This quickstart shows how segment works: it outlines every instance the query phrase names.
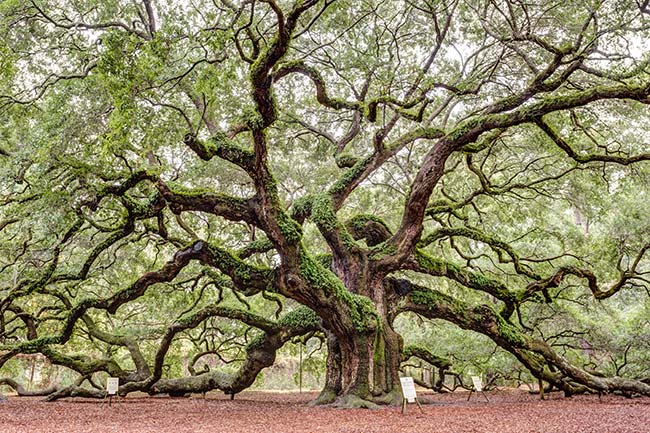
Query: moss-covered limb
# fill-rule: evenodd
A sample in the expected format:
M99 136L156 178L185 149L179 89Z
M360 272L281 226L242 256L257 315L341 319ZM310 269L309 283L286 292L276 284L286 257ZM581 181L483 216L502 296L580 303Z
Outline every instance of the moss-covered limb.
M0 385L4 385L8 386L14 390L18 396L44 396L49 395L55 392L58 388L55 384L47 388L40 390L29 390L15 380L11 378L0 378Z
M273 286L275 278L273 269L257 266L247 263L231 252L216 245L204 243L200 241L194 244L197 245L202 244L199 248L201 252L200 262L216 268L231 278L237 290L247 295L251 295L268 289Z
M295 257L302 238L302 229L299 223L288 215L279 197L277 183L268 165L267 156L267 138L264 130L253 130L253 137L255 152L255 171L252 177L257 194L251 205L254 210L256 218L254 225L261 228L280 254L286 257L291 256Z
M532 283L528 285L525 291L519 296L522 300L527 299L539 291L544 292L551 288L558 287L566 277L573 276L587 280L588 286L593 295L597 299L605 299L611 297L637 277L634 269L630 271L621 271L618 280L608 287L600 287L596 276L592 271L572 266L565 266L556 270L554 274L548 277ZM650 245L646 245L640 252L641 257L650 247Z
M162 196L157 194L152 197L145 203L141 203L128 196L126 188L132 187L141 180L149 178L145 173L142 177L138 176L133 177L128 180L114 189L106 189L112 194L121 194L119 198L126 210L126 215L116 227L108 228L99 226L88 218L84 216L84 221L88 221L91 225L101 231L109 232L101 242L96 244L88 254L83 264L77 273L59 274L52 277L51 282L67 281L72 280L82 280L86 278L92 266L100 255L121 240L132 234L135 229L135 222L139 220L145 220L160 215L166 203Z
M162 377L164 360L174 339L178 333L189 329L193 329L210 317L224 317L240 321L256 328L260 329L266 334L277 334L281 331L282 326L261 316L242 310L220 306L216 304L212 304L196 312L178 319L175 323L168 327L159 344L154 359L151 374L143 380L138 381L125 384L121 387L120 392L125 393L137 390L147 390Z
M45 401L52 401L66 397L102 398L106 397L106 391L102 389L92 389L81 387L82 383L89 378L82 375L72 384L66 387L60 387L56 385L52 385L47 388L39 390L29 390L16 381L10 378L0 378L0 385L5 385L11 387L15 391L18 396L23 397L46 396Z
M540 101L524 105L505 113L478 115L461 122L451 131L441 138L425 157L415 178L405 208L401 224L392 241L397 249L396 260L405 260L413 251L422 231L422 225L428 202L432 192L444 172L445 162L454 151L461 150L465 145L473 143L483 134L494 130L503 129L529 122L533 122L550 113L586 105L598 100L621 99L635 100L644 103L650 103L650 82L593 86L588 89L557 95L551 95Z
M98 207L102 199L109 196L120 197L126 194L130 190L142 182L147 180L152 182L156 180L157 176L153 173L148 172L145 170L139 170L127 176L127 178L120 182L109 184L101 188L93 198L87 201L81 203L80 207L87 207L94 212Z
M359 248L345 226L339 220L336 214L329 194L325 193L321 193L314 197L311 208L311 220L314 222L332 250L337 260L351 261L350 252Z
M4 347L6 348L0 348L0 368L4 366L7 362L15 356L21 352L16 348Z
M131 219L128 219L120 229L111 233L104 239L96 245L93 248L88 254L81 267L77 273L59 274L52 277L51 282L71 281L76 280L82 280L86 278L92 266L100 255L121 240L133 233L135 229L135 225Z
M313 202L316 196L312 194L308 194L294 201L291 206L291 211L290 215L298 224L302 225L307 218L311 217L312 210L313 206Z
M406 201L400 226L390 241L396 252L393 256L393 262L403 262L412 254L423 230L424 217L428 202L434 187L445 172L445 163L454 150L455 144L453 140L443 138L436 143L426 156L412 184L410 193Z
M433 353L428 349L426 347L414 345L410 345L403 348L402 353L402 362L406 362L410 357L416 357L430 364L439 368L446 369L451 368L451 362L446 358L441 357Z
M613 163L623 165L628 165L636 163L640 161L646 161L650 160L650 153L644 153L631 156L623 156L611 154L590 154L578 153L572 148L570 144L563 139L552 126L547 123L544 119L540 117L535 122L538 127L561 149L572 159L579 163L584 164L591 162L596 162Z
M164 264L160 270L148 272L139 277L134 283L109 297L104 299L89 300L81 302L74 307L71 314L75 315L76 311L83 312L90 308L105 309L111 313L115 313L120 306L143 295L150 286L159 283L172 281L180 272L185 267L193 260L200 260L207 253L208 247L206 243L201 241L196 241L190 245L176 252L173 258ZM65 330L69 329L68 325ZM68 319L68 323L72 319Z
M350 235L356 240L365 239L367 246L375 246L384 242L390 238L392 234L386 223L381 219L373 215L365 214L361 214L355 216L347 221L345 224Z
M509 261L503 255L504 251L509 257L515 270L519 274L524 275L535 280L540 280L542 277L526 267L521 263L520 256L511 245L493 236L491 236L475 228L467 227L444 227L438 229L424 237L418 244L420 248L430 244L440 239L457 236L475 240L484 243L497 253L500 262L505 263Z
M106 310L111 313L115 313L119 307L143 295L150 286L157 283L172 281L185 266L192 260L199 260L207 249L207 244L199 241L194 243L188 247L177 252L172 260L168 261L160 270L148 272L141 276L133 283L127 287L106 298L83 299L69 309L67 316L63 320L64 326L58 335L40 336L35 339L14 344L6 344L0 345L0 350L5 350L17 353L33 353L40 352L44 347L54 344L64 344L70 339L77 322L91 308Z
M506 285L499 281L485 276L479 273L473 272L454 264L431 256L420 250L417 250L414 256L414 260L406 264L412 270L434 276L446 277L455 281L466 287L482 291L491 295L504 303L504 316L509 318L514 313L518 300L518 294L510 290Z
M507 321L490 307L485 304L473 307L458 299L428 288L413 285L410 292L402 299L400 306L401 311L412 311L431 319L443 319L455 324L459 327L486 335L498 345L513 354L536 376L570 392L576 389L567 380L575 382L593 390L605 392L620 391L650 395L650 386L639 381L616 378L607 378L597 377L573 365L566 359L558 354L545 342L534 338L525 334L515 326ZM552 372L545 368L549 364L558 371Z
M48 264L44 266L40 276L35 279L25 279L19 280L11 290L4 297L0 299L0 312L2 311L16 299L26 296L44 287L50 282L58 267L61 253L64 245L68 243L73 236L80 231L85 220L81 217L77 217L70 225L58 243L54 246L51 258Z
M520 106L524 103L540 93L550 92L557 89L568 80L571 75L580 68L586 58L582 56L573 56L571 60L566 59L567 55L573 54L559 49L546 67L538 72L527 87L517 94L516 94L497 100L483 111L487 114L503 112ZM561 67L568 63L568 66L562 68L560 73L556 74Z
M618 377L601 377L590 373L572 364L565 358L560 355L546 342L539 340L533 340L528 349L533 352L541 355L549 365L556 367L564 376L592 390L600 392L622 392L628 394L638 394L650 396L650 385L640 381Z
M377 327L378 315L373 303L368 297L351 293L334 273L303 251L301 251L299 267L300 276L304 282L304 286L296 282L290 281L287 288L291 291L288 295L298 299L307 305L311 305L319 314L328 328L341 337L353 332L369 333Z
M211 138L205 142L190 133L184 137L184 143L198 155L202 159L208 161L216 156L238 166L246 172L251 173L254 169L254 157L253 152L240 146L226 134L221 132L215 132Z
M73 273L57 273L56 271L59 265L58 260L64 245L81 229L87 219L80 213L53 251L53 258L48 266L46 266L41 277L36 280L21 280L17 285L0 303L0 310L5 305L9 305L13 300L41 289L49 284L59 282L85 279L99 256L119 241L127 237L135 231L135 221L150 218L159 214L164 206L164 202L161 196L155 196L147 203L143 205L136 203L126 195L126 190L143 179L147 178L146 174L141 176L133 176L125 182L114 189L108 188L106 194L122 194L121 199L127 210L127 215L118 227L93 247L87 255L80 269Z
M80 386L82 384L78 384L74 384L63 388L58 389L54 392L46 396L45 401L53 401L57 400L61 398L72 397L103 399L107 397L107 391L103 389L88 388Z
M426 383L423 381L418 380L418 378L414 377L414 381L420 386L427 388L431 388L438 392L442 391L444 386L445 376L449 374L454 374L449 371L452 365L449 359L438 356L431 352L430 350L422 346L413 345L407 346L402 350L402 364L406 363L412 357L418 358L437 368L438 373L438 377L436 381L431 383Z
M277 350L294 337L314 332L320 329L318 317L314 312L303 307L288 313L277 322L264 321L271 325L258 337L249 344L246 349L246 359L240 368L233 374L228 374L220 371L208 372L184 378L149 381L153 385L147 390L151 393L166 393L205 392L216 389L222 390L228 394L235 394L249 387L253 382L261 370L273 364ZM119 392L129 392L131 388L128 383ZM262 323L261 318L256 318L255 322Z
M274 248L273 244L267 239L260 239L253 241L238 251L237 251L236 255L242 259L246 259L256 254L261 254L269 252L273 250Z
M329 97L325 81L317 69L308 65L302 60L283 63L273 74L273 81L276 82L280 80L284 77L290 74L300 74L309 78L313 83L316 89L316 99L322 105L331 109L340 110L344 109L349 110L353 110L368 116L369 114L368 106L362 102L356 101L347 101L342 99Z
M318 0L306 0L297 2L289 13L285 16L284 12L272 1L268 2L278 17L278 26L276 34L269 44L266 50L261 51L250 67L249 76L253 89L253 99L260 117L260 122L253 128L265 128L273 123L277 117L277 110L272 90L272 77L269 72L284 56L288 50L292 35L295 30L301 15L310 8L317 4Z
M92 318L87 314L83 314L82 319L88 332L91 336L110 345L119 346L123 346L128 350L136 369L134 374L137 378L150 375L150 368L144 356L141 351L137 340L133 337L122 335L115 335L102 330L97 326Z
M474 142L466 144L460 149L464 153L470 154L477 153L481 151L486 149L497 141L504 133L508 129L504 128L497 128L480 136L479 139Z
M389 159L395 155L403 148L409 144L419 139L432 140L440 138L443 134L441 130L434 128L426 128L418 127L398 137L393 141L367 157L359 160L352 167L345 171L341 177L330 187L329 192L332 196L334 208L338 210L352 191L362 182Z
M177 185L171 185L157 180L156 186L163 197L169 203L171 211L177 214L187 211L198 211L220 216L232 221L243 221L256 226L257 221L253 210L252 199L246 199L229 196L225 194L217 194L204 190L192 190L181 187Z
M26 337L30 340L37 338L37 325L36 318L22 309L21 307L15 304L10 304L4 309L14 314L14 318L20 320L24 323L26 330ZM3 316L0 316L0 338L4 339L10 336L11 332L6 330L6 327L12 322L11 318L7 319Z
M463 145L475 140L479 135L490 130L518 125L523 123L535 121L545 115L554 112L586 105L599 100L619 99L634 100L644 103L650 103L650 83L646 82L629 84L620 84L593 86L587 89L565 94L547 96L541 101L526 105L507 113L486 115L471 119L460 124L456 131L448 136L455 139L457 145Z
M96 372L104 371L115 377L134 379L139 377L138 372L128 372L122 369L120 365L114 360L110 358L104 358L92 357L81 353L75 354L66 354L54 349L50 346L45 346L38 350L54 364L63 366L75 371L83 375L89 375Z
M8 219L0 220L0 231L1 231L8 226L15 223L20 221L20 219L16 218L6 218Z
M364 116L368 121L372 122L376 121L379 106L388 106L392 107L402 116L417 122L421 122L424 110L430 101L426 96L426 91L421 92L418 96L404 101L385 95L374 98L368 101L349 101L344 99L331 97L327 89L326 82L316 68L308 65L303 60L297 60L282 64L273 75L273 80L277 82L287 75L294 74L299 74L303 75L311 80L315 87L316 93L316 100L325 107L337 110L349 110ZM345 139L340 142L336 143L339 149L344 147L350 139ZM418 105L424 105L414 113L408 110ZM412 95L413 91L408 94Z

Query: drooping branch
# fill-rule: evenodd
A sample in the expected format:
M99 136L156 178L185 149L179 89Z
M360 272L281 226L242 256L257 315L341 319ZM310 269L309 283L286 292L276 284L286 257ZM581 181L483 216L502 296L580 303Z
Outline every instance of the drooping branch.
M410 269L433 276L446 277L466 287L481 291L489 294L504 303L504 307L501 313L504 317L508 318L514 313L519 301L518 293L511 290L503 283L495 279L489 278L482 274L470 271L452 263L433 257L419 250L415 254L415 258L408 265Z
M445 377L452 365L448 359L436 355L428 349L426 347L410 345L405 347L402 351L402 364L413 357L418 358L437 368L438 372L438 378L435 383L428 383L420 382L416 377L414 380L418 385L431 388L438 392L442 391L444 384Z
M567 276L573 276L587 280L588 286L595 299L605 299L610 297L617 293L637 277L635 270L621 272L620 278L608 287L601 287L596 276L592 271L585 269L581 269L575 266L565 266L557 269L553 275L528 285L524 297L531 296L533 293L550 288L558 287ZM648 249L647 245L644 250Z
M650 153L639 154L632 156L623 156L607 154L590 154L578 153L557 133L553 127L546 122L543 118L538 118L535 123L560 149L561 149L572 159L579 163L583 164L591 162L599 162L612 163L624 165L628 165L643 161L650 161Z
M428 349L421 346L417 346L411 345L405 347L402 351L403 357L402 362L406 361L412 357L416 357L428 363L441 369L448 370L451 366L451 362L447 359L434 354Z
M56 386L51 386L47 388L40 390L28 390L22 385L14 379L5 377L6 378L0 378L0 385L5 385L11 387L15 391L17 395L22 396L45 396L50 394L54 392L58 389Z
M160 393L170 393L205 392L216 389L220 389L226 393L233 395L245 389L251 385L261 370L273 364L277 350L294 337L310 333L319 330L319 322L316 315L310 310L302 308L291 312L286 315L275 325L268 324L265 331L251 342L246 348L246 359L239 369L234 373L230 374L219 371L202 373L197 375L176 379L162 379L158 381L148 391L153 394Z
M522 264L519 255L512 246L505 242L487 234L477 229L469 227L442 227L424 237L417 245L421 248L440 239L457 236L475 240L484 243L494 250L498 255L500 262L506 262L506 258L502 257L504 252L510 259L516 272L520 274L538 280L542 278Z
M412 285L409 292L401 301L400 310L414 312L431 319L443 319L455 324L464 329L471 330L485 335L492 339L495 343L515 356L530 370L532 374L549 382L568 393L576 392L576 387L572 382L600 392L613 392L617 391L650 395L650 386L639 381L625 379L616 377L612 378L597 377L577 367L556 352L545 342L534 338L522 332L487 305L471 306L461 300L431 289L420 286ZM555 371L548 370L545 365L555 366Z
M71 337L77 321L91 308L102 309L114 314L119 307L143 295L148 288L154 284L173 280L184 267L192 260L199 259L207 250L206 244L199 241L184 249L177 252L172 260L168 261L160 270L147 272L127 287L106 298L84 299L69 309L64 321L63 327L58 335L39 336L38 338L25 342L18 343L14 345L0 345L0 350L9 350L24 353L34 353L51 344L65 344Z

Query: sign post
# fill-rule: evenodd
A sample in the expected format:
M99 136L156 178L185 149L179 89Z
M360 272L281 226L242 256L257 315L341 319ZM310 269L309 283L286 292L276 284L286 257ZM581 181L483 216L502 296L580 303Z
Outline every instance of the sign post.
M106 387L107 393L109 400L109 406L111 406L112 398L113 395L116 395L119 387L119 378L110 377L108 378L107 379L107 383Z
M421 411L423 410L417 398L414 382L412 377L401 377L400 379L403 397L402 410L402 414L404 414L406 410L407 403L416 403Z
M471 376L472 381L473 385L473 389L470 390L470 393L467 400L468 401L470 400L471 396L474 391L482 393L482 394L488 403L490 401L483 390L481 378L478 376Z

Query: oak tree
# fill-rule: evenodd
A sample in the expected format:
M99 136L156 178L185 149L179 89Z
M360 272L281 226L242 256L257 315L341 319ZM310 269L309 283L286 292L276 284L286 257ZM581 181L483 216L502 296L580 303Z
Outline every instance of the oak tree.
M639 192L630 201L642 207L648 183L650 78L648 48L650 18L647 1L387 0L302 0L72 1L9 0L1 3L0 160L0 368L21 354L39 353L79 374L74 385L46 391L51 398L69 395L103 396L104 390L80 386L106 373L120 378L120 391L180 394L218 389L233 395L250 386L262 369L273 364L278 349L297 338L320 337L327 345L326 381L318 402L360 407L399 401L400 362L414 355L445 369L449 363L423 347L406 347L394 327L397 316L413 312L425 320L440 319L485 336L510 353L536 377L570 394L587 391L650 394L650 385L632 378L597 376L554 349L527 321L536 305L557 303L558 293L584 293L601 301L648 288L647 222L639 216L630 232L603 244L601 252L588 248L593 227L615 227L617 221L598 217L598 209L615 199L615 190ZM171 358L181 353L190 372L174 371ZM210 355L219 358L222 368L195 368Z

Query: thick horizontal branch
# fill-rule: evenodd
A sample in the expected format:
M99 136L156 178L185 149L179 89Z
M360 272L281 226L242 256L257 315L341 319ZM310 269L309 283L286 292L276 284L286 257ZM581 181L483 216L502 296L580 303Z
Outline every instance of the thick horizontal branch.
M266 331L254 339L246 348L246 359L240 368L234 373L230 374L220 371L208 372L193 376L175 379L165 379L157 381L150 389L149 393L174 393L205 392L216 389L220 389L226 393L233 395L249 387L262 369L274 364L276 351L292 338L314 332L320 329L318 318L314 312L304 307L286 314L275 326L269 326Z
M254 170L254 156L252 151L241 147L230 138L222 133L215 133L208 141L203 141L191 134L184 136L184 143L198 155L202 159L208 161L216 156L238 166L251 175Z
M190 190L173 187L161 181L157 181L156 186L163 197L169 204L173 213L178 214L182 212L193 211L203 212L220 216L232 221L243 221L256 226L257 221L253 210L254 206L254 199L244 199L230 196L223 194L217 194L202 190Z
M503 283L480 274L468 270L449 262L435 258L421 251L416 251L415 259L407 264L410 269L433 276L446 277L466 287L481 291L489 294L504 303L504 308L502 314L505 317L509 317L514 313L517 303L517 294L511 290Z

